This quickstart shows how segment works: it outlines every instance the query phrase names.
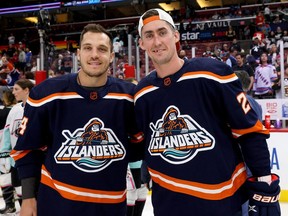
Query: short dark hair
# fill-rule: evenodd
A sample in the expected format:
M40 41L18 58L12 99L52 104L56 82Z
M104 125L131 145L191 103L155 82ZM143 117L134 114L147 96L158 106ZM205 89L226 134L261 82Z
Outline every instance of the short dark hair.
M240 56L241 58L245 58L246 57L245 53L240 53L242 52L238 53L237 52L236 56Z
M111 33L107 31L104 27L98 24L92 23L88 24L83 28L83 29L80 36L80 41L79 45L81 48L81 43L85 34L88 32L98 33L102 33L106 34L109 38L110 39L111 53L113 50L113 37Z
M30 92L31 90L34 86L34 84L28 79L27 79L22 78L18 80L14 83L18 85L23 89L24 89L28 88Z
M239 79L242 85L243 90L246 92L250 89L249 88L251 81L249 75L246 71L242 70L236 70L238 71L234 71L237 76Z

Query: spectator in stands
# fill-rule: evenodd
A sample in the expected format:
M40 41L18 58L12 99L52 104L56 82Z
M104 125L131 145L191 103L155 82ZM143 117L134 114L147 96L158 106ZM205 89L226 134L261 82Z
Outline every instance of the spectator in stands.
M14 66L18 65L19 59L19 51L17 48L16 50L13 54L12 57L9 58L9 61L13 63L13 65L16 65Z
M212 15L211 19L216 20L221 19L221 16L217 13L219 12L215 11L214 15Z
M30 69L31 67L32 57L32 55L33 57L32 52L29 48L29 47L26 46L25 48L26 60L26 67L24 67Z
M247 41L249 39L250 41L251 37L251 32L250 25L249 24L245 26L244 29L244 36Z
M124 65L125 63L124 62L120 62L117 66L115 75L117 76L119 74L124 73Z
M267 4L264 9L264 17L266 22L270 23L271 19L271 13L272 15L271 11L270 6Z
M124 80L125 78L125 74L124 73L120 73L115 76L119 79L120 79Z
M228 44L227 43L223 43L222 46L222 47L221 51L228 52L229 52L229 48L230 48Z
M250 80L250 84L247 88L247 92L250 92L252 89L254 81L254 71L252 67L244 62L245 60L245 54L243 53L239 53L236 55L236 59L237 65L233 66L233 71L246 71L244 72L248 73Z
M14 63L9 62L5 56L4 55L1 59L1 68L0 73L3 78L1 78L2 85L7 85L9 87L13 87L15 82L19 79L20 73L15 67L13 64Z
M229 47L228 43L223 43L222 45L222 49L221 50L225 52L229 52L230 45Z
M33 83L34 86L36 83L35 78L35 74L32 72L28 71L24 73L23 77L24 79L28 79L31 83Z
M282 23L282 18L281 20L279 14L275 14L273 22L274 24L278 24Z
M257 29L258 28L263 25L263 24L265 20L265 19L263 14L260 10L256 16L256 21L255 19L256 24Z
M120 42L122 46L120 54L123 55L125 55L129 52L127 51L128 45L128 33L129 29L124 30L120 31L120 37L119 42Z
M269 23L270 22L268 22L264 20L263 24L259 26L258 27L259 31L264 32L262 33L266 36L264 37L268 37L270 30L271 32L271 27Z
M268 34L268 37L266 39L266 48L269 49L270 49L272 44L276 44L277 42L275 36L275 32L271 30Z
M246 56L246 64L250 65L253 70L254 72L256 68L258 65L259 65L254 56L253 56L249 54L247 55Z
M183 41L182 49L187 50L191 50L191 46L189 45L187 40Z
M213 55L210 57L216 59L220 61L222 61L221 54L222 50L221 52L221 49L215 48L217 49L214 49Z
M236 37L236 33L232 26L230 25L229 24L228 31L227 29L226 34L227 40L231 41Z
M238 50L236 48L232 47L231 46L229 50L230 52L229 59L230 59L232 67L236 65L237 65L236 56L238 54Z
M26 66L26 54L23 48L18 48L18 61L17 65L20 70L23 71L24 71L24 70Z
M20 48L24 50L24 47L22 42L21 41L18 43L18 47L17 47L19 51L19 47Z
M277 43L277 41L282 39L283 33L281 26L277 26L275 33L275 37L276 41Z
M288 31L286 30L283 31L283 35L282 39L284 43L284 45L283 45L285 50L286 49L288 48Z
M279 55L278 49L276 45L277 44L272 43L274 44L271 44L268 55L269 63L270 61L272 65L276 67L278 66L277 59L280 58L280 53Z
M268 63L268 54L266 53L262 53L260 59L260 64L255 70L254 84L253 86L254 96L260 99L267 98L273 98L275 97L275 93L272 87L274 83L278 78L275 67L272 65Z
M8 38L8 44L10 44L14 45L15 43L15 37L13 33L10 33L10 36Z
M183 49L182 49L178 51L178 55L181 59L188 60L188 58L186 54L186 51Z
M113 47L115 55L116 61L121 57L122 46L122 42L121 44L120 39L116 39L114 43L113 42Z
M250 46L250 51L249 51L252 56L257 60L255 61L260 61L260 57L263 52L266 51L265 44L262 43L261 38L258 37L260 36L255 36L251 39L253 40L251 45Z
M220 54L220 57L222 61L231 67L232 67L232 63L229 57L230 57L230 53L228 51L224 51L222 50Z
M232 48L238 50L236 51L241 52L241 46L236 37L234 37L232 41L232 43L230 47L230 51Z
M63 61L63 70L65 74L68 74L72 72L73 65L73 61L72 56L70 52L71 51L66 51L63 56L62 63Z
M54 71L50 69L48 72L48 78L52 78L57 76L56 75Z
M120 42L120 35L118 31L116 35L113 39L113 43L117 41L115 40L119 40Z
M30 71L34 73L37 71L37 63L34 59L32 62Z
M205 52L203 52L202 57L210 57L214 55L214 53L210 50L212 50L210 46L207 46Z
M9 44L7 49L6 53L10 59L11 58L12 58L14 54L16 51L16 49L13 44Z

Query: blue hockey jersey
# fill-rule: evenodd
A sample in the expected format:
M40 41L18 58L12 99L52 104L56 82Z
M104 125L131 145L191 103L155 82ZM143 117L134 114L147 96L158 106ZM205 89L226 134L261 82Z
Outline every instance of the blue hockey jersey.
M242 156L242 150L246 162L254 175L259 176L270 174L269 150L265 139L269 137L269 133L258 119L256 113L250 105L242 89L240 82L229 66L211 58L195 58L185 62L181 69L174 74L163 78L157 77L156 71L153 71L137 85L134 102L137 120L146 137L145 146L145 159L153 182L152 191L152 201L155 216L173 216L177 215L186 216L196 215L207 216L215 216L232 215L241 209L241 205L246 198L242 187L246 179L246 171Z
M126 175L128 162L132 158L132 150L142 138L136 129L134 115L133 93L135 85L109 76L105 86L97 90L87 90L77 84L77 74L70 74L54 78L48 79L32 89L25 107L20 133L16 146L11 154L16 161L16 165L21 179L32 177L37 177L41 165L41 181L37 198L38 216L75 215L105 215L109 216L126 215ZM46 149L45 158L43 164L41 158L42 153L41 149ZM137 161L141 158L134 154L133 156Z

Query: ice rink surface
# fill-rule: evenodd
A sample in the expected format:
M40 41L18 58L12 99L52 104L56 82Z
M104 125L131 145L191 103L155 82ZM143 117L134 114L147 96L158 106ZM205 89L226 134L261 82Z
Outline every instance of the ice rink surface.
M144 209L142 215L143 216L153 216L153 209L151 203L151 195L148 195L147 198ZM288 202L282 202L280 203L281 207L281 215L284 216L288 216ZM9 216L19 216L19 211L20 207L17 201L16 205L17 211L15 214L9 214ZM0 209L3 208L4 208L4 201L1 197L0 202Z
M148 195L145 205L142 215L143 216L153 216L153 209L151 203L151 195ZM281 209L281 216L288 216L288 202L282 202L280 203Z

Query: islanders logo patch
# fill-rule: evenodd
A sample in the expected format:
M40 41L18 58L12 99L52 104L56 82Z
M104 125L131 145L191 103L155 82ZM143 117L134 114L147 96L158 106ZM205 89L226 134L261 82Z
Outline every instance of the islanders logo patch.
M150 123L150 128L152 132L151 140L149 146L149 151L152 156L161 156L165 160L170 163L175 164L182 164L187 162L194 158L197 154L202 151L206 151L214 148L215 142L214 137L210 134L203 128L193 119L187 115L181 115L177 107L173 106L169 106L163 115L162 118L157 121L156 124Z
M61 164L71 164L80 170L87 172L97 172L102 170L106 168L110 164L114 161L122 160L125 157L126 153L125 149L112 130L108 128L105 128L103 122L97 118L93 118L82 128L77 129L73 133L68 130L63 130L62 133L66 140L61 147L54 156L56 163Z

